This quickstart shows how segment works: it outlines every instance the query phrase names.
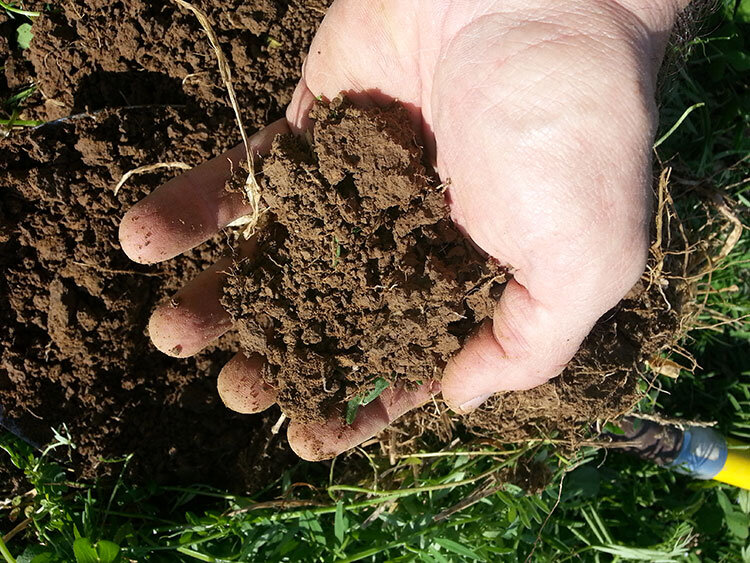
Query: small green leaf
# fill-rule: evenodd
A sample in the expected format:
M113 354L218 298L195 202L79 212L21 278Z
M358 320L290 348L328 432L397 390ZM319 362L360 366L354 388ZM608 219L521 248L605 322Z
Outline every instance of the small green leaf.
M77 563L99 563L99 557L90 540L84 537L79 537L74 541L73 548L74 553Z
M744 489L739 491L738 496L738 504L743 512L746 514L750 514L750 490Z
M741 0L738 6L734 15L735 17L735 21L746 23L750 23L750 0Z
M388 381L380 377L378 377L374 382L375 388L363 396L361 395L356 396L347 403L346 418L347 424L352 424L354 421L360 405L363 406L368 404L378 398L389 385Z
M416 457L410 457L405 459L402 463L405 465L412 466L419 466L423 464L422 460Z
M454 541L447 538L435 538L435 543L452 552L476 560L483 560L480 556L470 549Z
M101 563L114 563L120 560L120 546L113 542L106 540L99 540L96 545L96 550L98 557L98 561Z
M612 422L607 422L604 426L603 428L605 431L615 435L624 435L625 431L621 428Z
M745 540L750 534L749 528L750 526L750 519L748 515L735 508L723 490L717 490L717 497L720 506L724 513L724 520L730 533L739 538Z
M347 519L344 512L343 502L339 501L336 506L336 509L334 525L334 532L336 537L340 543L343 543L346 530L348 526Z
M84 537L79 537L74 541L73 548L74 553L77 563L116 563L120 561L120 547L113 542L105 540L100 540L94 546L89 539Z
M389 382L379 376L375 381L374 380L375 385L374 389L364 396L361 401L361 405L366 405L378 398L383 391L389 386Z
M28 49L30 45L33 35L32 28L32 24L26 23L19 26L16 31L16 37L18 46L22 49Z
M346 418L346 422L349 426L354 422L360 403L361 399L359 397L355 397L347 403Z
M731 533L738 538L743 540L747 539L750 534L750 520L747 515L735 510L734 512L726 515L725 521L730 532Z
M48 563L53 561L53 554L45 549L45 547L40 545L29 545L23 552L23 553L16 558L16 563Z

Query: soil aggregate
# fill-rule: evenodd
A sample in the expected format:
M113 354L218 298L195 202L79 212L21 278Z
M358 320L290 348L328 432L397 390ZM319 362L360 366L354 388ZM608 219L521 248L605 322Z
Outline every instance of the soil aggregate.
M259 236L256 257L241 262L225 286L223 304L235 320L242 346L247 353L265 355L264 380L278 391L278 403L288 417L305 422L321 422L334 406L373 390L375 379L418 385L440 377L445 364L479 322L491 315L494 300L500 295L506 272L494 260L483 257L452 223L440 180L424 165L424 155L411 128L406 110L397 102L386 108L359 109L340 96L331 103L317 102L310 114L313 124L310 147L304 137L278 136L269 155L264 160L262 198L274 220Z

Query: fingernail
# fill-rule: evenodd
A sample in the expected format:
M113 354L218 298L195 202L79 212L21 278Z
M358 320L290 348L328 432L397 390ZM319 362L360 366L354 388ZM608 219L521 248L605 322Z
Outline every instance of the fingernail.
M493 394L491 393L480 395L464 403L459 406L459 410L463 413L465 413L475 409L489 398Z

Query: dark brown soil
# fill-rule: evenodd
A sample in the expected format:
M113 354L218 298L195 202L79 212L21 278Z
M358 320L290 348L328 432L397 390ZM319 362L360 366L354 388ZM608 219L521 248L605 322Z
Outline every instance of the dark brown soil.
M79 473L89 477L109 473L112 465L101 462L135 452L131 470L143 478L239 484L264 480L273 453L275 473L291 455L280 437L271 438L268 429L278 416L278 409L265 416L239 416L223 407L215 388L216 374L235 346L230 339L190 360L173 360L154 350L145 331L154 304L176 290L221 254L222 236L188 255L148 269L131 263L118 247L117 222L127 208L170 176L168 171L135 176L115 196L112 189L126 170L164 160L198 164L240 141L209 44L193 16L168 3L73 0L36 19L31 49L22 52L15 44L15 27L22 22L8 19L0 9L0 65L5 65L0 84L0 100L33 82L39 86L20 118L54 119L82 113L32 130L16 131L0 142L0 315L0 403L38 440L49 438L49 428L65 424L77 446L73 461ZM257 128L281 116L296 83L303 58L326 3L258 0L251 2L204 2L232 66L247 122ZM26 7L44 10L44 3L26 2Z
M241 262L225 288L224 304L237 323L242 346L247 352L265 355L264 380L278 391L278 402L284 412L297 421L322 421L333 406L372 390L376 378L420 384L439 377L444 366L478 322L490 316L505 273L494 261L484 259L450 221L442 185L423 163L423 153L410 126L406 110L396 103L387 108L358 109L340 98L329 104L318 102L312 111L312 144L290 135L277 138L263 166L263 200L275 220L259 237L256 258Z
M24 487L27 487L24 476L22 471L10 463L0 463L0 502L7 499L11 499L16 496L25 492Z
M111 473L113 465L101 461L136 453L130 468L139 477L249 486L277 473L291 457L282 440L268 431L279 409L262 416L236 416L222 406L215 388L217 369L239 344L230 337L191 360L175 360L157 353L145 335L150 310L222 253L222 235L190 254L153 268L129 263L117 243L117 224L127 208L173 174L163 171L133 177L116 196L112 189L126 170L161 161L202 162L240 141L208 41L193 16L169 2L73 0L62 3L25 2L25 7L45 12L35 20L31 49L19 50L14 34L20 20L0 15L0 101L35 82L37 90L26 103L21 119L59 120L32 130L15 131L0 144L0 404L40 441L64 423L77 446L73 464L78 474L89 477ZM412 136L392 113L339 107L335 116L320 108L313 146L288 138L280 139L264 168L266 201L279 220L262 237L258 269L238 272L225 297L240 322L243 347L271 356L266 376L279 386L283 409L314 420L329 406L371 386L373 377L421 381L438 372L476 320L486 315L482 305L493 289L494 266L479 259L448 222L438 184L424 168ZM601 320L578 356L561 377L534 390L499 396L462 422L474 432L505 441L552 435L576 439L589 421L626 411L636 398L641 363L671 339L681 320L676 287L657 284L642 286ZM246 123L257 128L281 116L297 81L303 57L328 2L324 0L207 0L197 3L208 11L232 68ZM444 413L438 419L419 410L398 424L412 437L417 427L433 427L440 439L448 439L457 421Z

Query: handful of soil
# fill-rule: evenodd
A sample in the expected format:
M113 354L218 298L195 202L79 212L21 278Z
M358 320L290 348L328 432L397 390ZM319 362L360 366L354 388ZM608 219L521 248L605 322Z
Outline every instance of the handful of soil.
M223 304L235 320L245 353L265 356L263 379L278 391L278 402L287 416L305 422L320 422L335 408L390 384L419 385L439 377L448 359L457 352L476 325L491 314L505 278L503 268L482 256L451 222L442 184L426 164L404 108L395 103L386 108L359 109L340 97L329 104L320 101L312 110L312 143L291 135L279 136L263 165L262 195L272 215L270 224L258 237L254 258L237 262L224 288Z

